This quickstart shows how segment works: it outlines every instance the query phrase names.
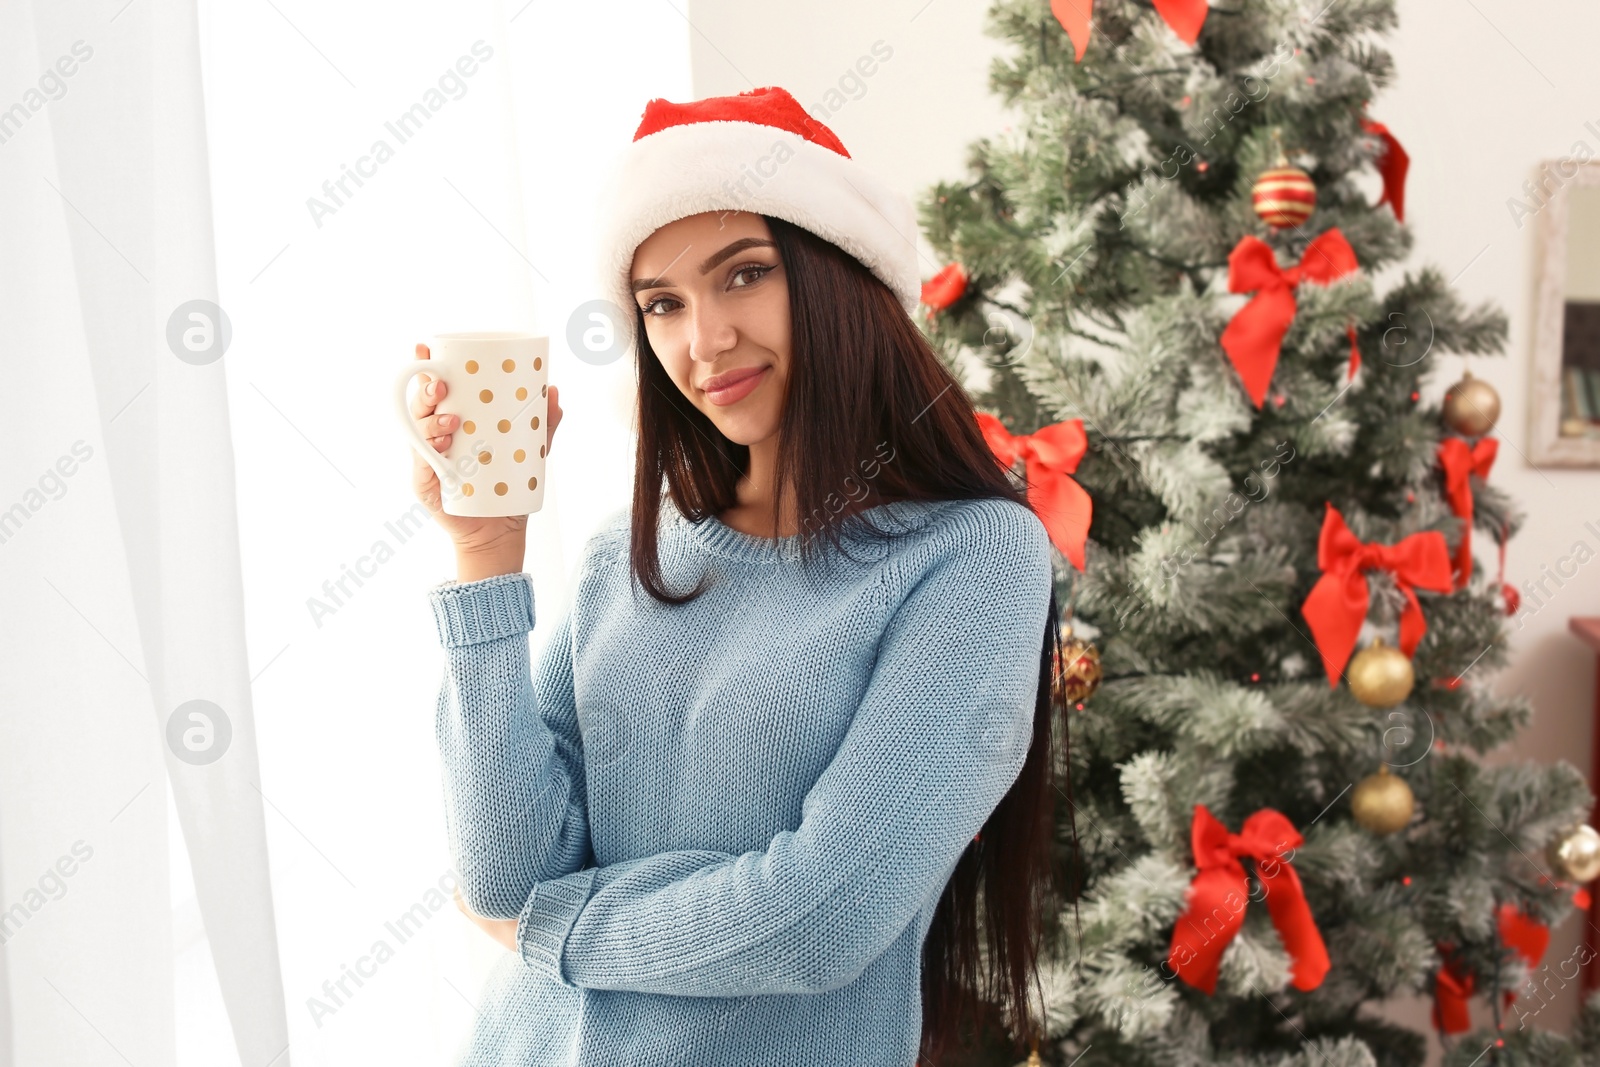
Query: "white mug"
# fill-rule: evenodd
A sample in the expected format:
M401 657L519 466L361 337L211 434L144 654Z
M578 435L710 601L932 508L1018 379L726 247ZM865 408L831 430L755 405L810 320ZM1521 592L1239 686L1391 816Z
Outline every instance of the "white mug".
M429 359L409 361L398 376L395 388L396 411L408 441L439 475L442 511L455 516L505 516L530 514L541 509L545 486L545 459L548 443L548 337L520 331L439 333L429 340ZM461 420L446 451L440 453L420 431L406 398L411 380L421 372L446 383L446 396L436 405L435 414L457 414Z

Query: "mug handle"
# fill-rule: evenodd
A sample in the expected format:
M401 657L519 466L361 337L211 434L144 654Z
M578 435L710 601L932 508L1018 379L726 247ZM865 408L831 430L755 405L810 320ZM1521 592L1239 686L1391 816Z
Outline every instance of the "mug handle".
M414 360L407 364L396 380L395 395L396 412L406 438L417 452L438 474L442 489L453 490L459 486L459 480L446 462L446 457L435 449L418 429L416 419L410 414L407 395L410 382L418 373L430 373L437 379L443 377L437 373L430 371L429 360Z

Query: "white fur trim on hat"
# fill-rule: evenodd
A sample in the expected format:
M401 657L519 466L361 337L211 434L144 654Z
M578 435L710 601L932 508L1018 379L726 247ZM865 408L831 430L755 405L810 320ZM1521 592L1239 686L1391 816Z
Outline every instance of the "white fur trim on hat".
M620 328L631 348L637 302L630 288L632 261L638 246L659 227L686 216L714 210L745 211L781 218L826 239L857 258L892 290L908 314L916 314L920 296L916 217L911 202L856 161L787 130L754 122L715 120L666 127L632 142L617 162L598 203L602 233L597 261L602 287L623 312Z

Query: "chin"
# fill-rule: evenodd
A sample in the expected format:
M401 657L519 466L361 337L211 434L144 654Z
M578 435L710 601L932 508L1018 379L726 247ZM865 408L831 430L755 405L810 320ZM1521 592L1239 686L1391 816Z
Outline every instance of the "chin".
M728 414L707 412L708 416L720 432L733 443L749 446L767 439L778 431L778 418L770 413ZM712 408L712 412L718 412L717 408Z

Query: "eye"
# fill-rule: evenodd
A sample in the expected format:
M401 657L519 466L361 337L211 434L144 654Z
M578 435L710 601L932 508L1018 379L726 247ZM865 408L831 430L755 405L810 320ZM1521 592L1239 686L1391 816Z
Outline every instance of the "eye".
M747 283L730 286L735 288L748 287L758 281L776 266L760 263L749 263L738 267L730 274L730 280L735 280L747 274L754 272L755 276L753 280Z
M676 303L678 302L672 298L667 296L659 296L649 301L641 306L641 310L644 315L648 317L655 315L654 309L663 302Z

